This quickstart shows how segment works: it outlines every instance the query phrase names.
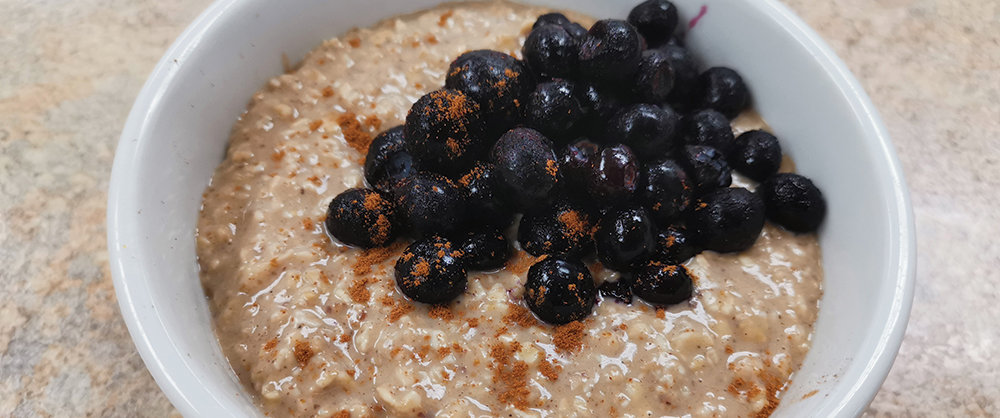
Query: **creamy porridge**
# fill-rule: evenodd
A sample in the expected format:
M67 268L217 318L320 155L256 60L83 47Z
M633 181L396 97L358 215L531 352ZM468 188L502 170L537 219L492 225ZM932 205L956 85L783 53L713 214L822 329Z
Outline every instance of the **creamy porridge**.
M381 249L363 250L333 244L323 230L323 220L331 198L347 188L363 186L363 153L375 132L402 123L411 104L423 94L442 85L449 62L464 51L488 47L520 56L520 43L537 16L549 10L498 2L449 5L349 32L316 48L295 71L273 78L253 99L233 129L227 154L205 194L196 237L199 261L220 344L241 381L267 415L322 416L648 416L652 415L735 416L768 415L807 352L821 294L822 272L818 243L814 234L796 235L768 223L753 248L737 254L701 253L686 264L695 277L695 294L689 302L658 310L637 300L630 306L605 298L585 321L554 327L537 321L521 300L526 272L534 259L520 251L500 273L470 273L467 292L446 308L408 302L396 289L391 269L405 242ZM736 132L764 126L753 114L745 114L733 122ZM614 274L596 268L594 277L601 282ZM586 25L591 19L572 16Z

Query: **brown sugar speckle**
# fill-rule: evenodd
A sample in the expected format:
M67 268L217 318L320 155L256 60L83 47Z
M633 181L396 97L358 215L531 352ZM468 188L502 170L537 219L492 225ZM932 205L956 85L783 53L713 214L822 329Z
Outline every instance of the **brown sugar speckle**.
M296 360L301 367L305 367L309 360L313 357L314 353L309 343L305 341L296 341L293 349L293 353Z
M579 350L583 346L584 330L584 326L582 322L578 321L574 321L557 327L556 326L553 338L554 345L561 351L568 352L574 352Z
M351 341L352 340L352 336L349 332L344 332L338 339L338 341L342 343L346 343Z
M345 113L337 117L337 123L340 127L343 133L345 139L348 145L363 155L366 155L372 139L371 135L367 132L358 120L354 113Z
M278 342L278 338L274 338L270 340L263 346L264 351L269 351L273 350L276 346Z
M348 40L349 45L354 48L358 48L361 44L361 40L359 38L355 37Z
M479 326L479 318L477 317L467 318L467 322L470 328L475 328Z
M665 309L661 308L657 308L655 313L657 318L660 319L665 319L666 317L665 313Z
M819 392L815 389L805 394L801 399L806 399L815 395Z
M334 95L334 91L332 87L331 86L327 86L322 89L322 96L326 98L332 97Z

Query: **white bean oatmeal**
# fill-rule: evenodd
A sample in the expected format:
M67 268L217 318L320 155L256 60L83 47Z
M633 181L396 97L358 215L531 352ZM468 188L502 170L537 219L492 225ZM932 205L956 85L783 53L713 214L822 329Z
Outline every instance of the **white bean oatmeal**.
M274 78L255 95L233 129L227 154L205 193L196 236L199 263L220 344L237 375L265 413L272 416L719 416L767 416L777 405L780 394L807 353L821 295L822 272L819 248L815 234L795 234L768 223L752 248L738 253L703 252L685 263L694 278L694 296L687 302L659 309L637 299L629 305L604 297L586 319L555 327L538 321L522 302L527 269L536 259L519 250L500 272L470 272L467 290L451 305L433 307L408 300L396 287L392 266L406 244L400 240L388 247L363 250L334 243L322 227L331 198L348 188L365 186L361 167L372 135L403 122L410 107L420 96L443 85L450 61L467 50L490 48L520 57L521 44L536 18L549 10L503 2L450 4L347 33L314 49L295 70ZM734 131L763 127L764 123L748 111L734 122ZM597 284L618 274L591 264ZM587 27L593 20L573 15ZM737 179L738 184L752 189L753 184Z

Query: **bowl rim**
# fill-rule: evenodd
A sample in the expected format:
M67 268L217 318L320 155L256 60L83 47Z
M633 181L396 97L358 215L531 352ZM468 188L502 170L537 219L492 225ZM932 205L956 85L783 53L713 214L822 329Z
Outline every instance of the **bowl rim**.
M162 329L156 330L161 319L152 304L153 297L145 286L134 286L126 280L126 272L142 268L139 262L128 255L139 245L123 236L123 206L131 196L125 194L135 177L126 175L136 169L140 141L148 136L147 124L159 110L165 91L204 36L233 8L243 0L216 0L193 21L170 46L158 62L136 98L123 129L116 150L110 179L106 219L109 260L119 309L142 360L158 385L173 405L185 416L200 416L205 406L190 396L173 374L185 372L167 367L181 353L173 346L162 348L155 345L150 335L161 333L157 338L169 339ZM911 308L915 284L916 266L916 246L915 225L910 198L900 163L885 126L871 100L846 65L818 35L786 6L775 0L749 0L751 4L809 51L818 65L828 74L847 101L854 116L870 139L874 139L880 163L885 163L892 189L890 213L898 220L890 240L895 256L891 270L895 275L894 291L888 317L883 326L872 357L865 365L860 379L853 384L831 412L831 416L857 416L867 407L888 375L904 336ZM125 241L133 242L133 248L126 248Z

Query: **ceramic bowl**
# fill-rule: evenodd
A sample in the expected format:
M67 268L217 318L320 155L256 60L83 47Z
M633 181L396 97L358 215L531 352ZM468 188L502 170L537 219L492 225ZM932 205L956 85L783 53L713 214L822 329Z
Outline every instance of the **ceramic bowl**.
M107 216L110 260L120 308L137 347L150 372L172 403L186 416L251 416L259 414L228 364L215 337L196 262L194 233L202 192L223 156L231 127L251 96L271 77L282 73L282 54L294 62L318 44L355 26L367 26L387 17L434 6L438 0L354 0L320 1L219 0L206 10L166 52L138 96L123 131L114 161ZM905 330L914 285L915 245L913 218L900 166L880 118L863 89L826 44L787 8L773 0L675 0L685 23L704 9L706 13L687 36L687 43L705 65L724 65L739 69L751 89L755 106L783 142L783 149L795 159L799 172L814 179L829 201L829 215L820 233L825 275L824 292L812 347L774 416L855 416L873 399L891 366ZM594 15L624 17L637 0L535 0L530 2Z

